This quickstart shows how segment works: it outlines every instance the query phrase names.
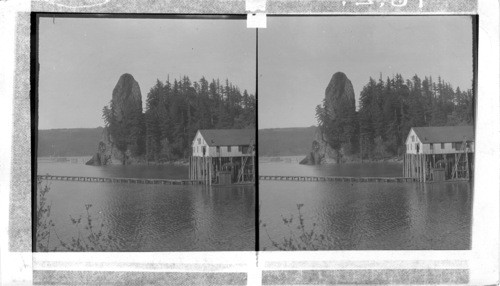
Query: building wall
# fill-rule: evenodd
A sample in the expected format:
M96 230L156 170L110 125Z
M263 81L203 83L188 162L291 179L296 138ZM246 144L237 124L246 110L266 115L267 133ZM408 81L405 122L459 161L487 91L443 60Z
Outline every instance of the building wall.
M203 147L205 147L208 153L209 146L203 138L200 132L197 132L194 139L192 143L192 156L199 157L203 157Z
M421 154L423 146L421 145L423 145L420 140L412 128L406 140L406 153L409 154L417 154L417 144L419 147L419 154Z
M211 156L216 157L232 157L243 156L248 155L241 152L243 151L243 147L240 151L238 146L220 146L219 148L219 152L217 152L217 147L213 147L213 149L211 149ZM230 148L230 152L229 150Z
M243 148L240 151L238 146L219 146L219 149L215 146L208 146L208 145L202 136L198 131L192 143L192 156L199 157L235 157L248 155L242 152ZM206 149L206 153L203 155L203 147L207 148Z
M427 143L423 144L415 133L412 128L409 134L406 141L406 154L445 154L462 153L461 149L456 150L453 146L453 142L444 143L443 147L441 143L434 143L431 150L431 144ZM469 142L469 148L471 152L474 152L474 142ZM417 153L417 144L419 147L419 153Z
M454 148L452 143L444 143L443 145L440 143L435 143L433 144L432 145L432 150L431 148L431 144L424 144L424 148L423 150L425 154L442 154L459 153L463 152L460 147L456 147L459 149ZM469 148L473 153L474 151L474 146L473 142L469 142ZM461 141L460 144L462 143Z

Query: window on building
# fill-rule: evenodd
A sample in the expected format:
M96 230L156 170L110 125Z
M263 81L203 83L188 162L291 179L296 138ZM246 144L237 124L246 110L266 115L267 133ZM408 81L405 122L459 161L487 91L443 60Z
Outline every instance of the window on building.
M198 138L197 140L198 144L201 144L201 138Z
M249 146L241 146L242 148L242 153L246 154L249 153Z
M202 148L202 152L205 157L206 154L206 146L203 146Z
M433 148L433 143L430 143L430 149L432 152Z
M454 148L456 150L460 150L462 147L462 143L460 142L453 142L452 144L452 148Z
M445 149L445 143L441 143L441 149Z
M231 152L231 146L227 146L227 151L230 152Z
M240 144L238 147L238 152L242 152L242 147Z
M412 142L415 142L415 136L413 135L410 137L412 138Z
M217 146L216 148L216 152L219 153L220 153L220 146Z

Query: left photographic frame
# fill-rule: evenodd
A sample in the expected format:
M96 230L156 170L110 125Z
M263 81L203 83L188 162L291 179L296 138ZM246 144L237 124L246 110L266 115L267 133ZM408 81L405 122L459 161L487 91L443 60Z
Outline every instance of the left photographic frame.
M32 92L33 184L33 250L39 252L67 251L92 252L250 251L257 250L256 229L255 147L256 138L256 30L246 28L245 16L201 16L183 15L141 16L78 14L52 14L38 13L32 15L32 66Z

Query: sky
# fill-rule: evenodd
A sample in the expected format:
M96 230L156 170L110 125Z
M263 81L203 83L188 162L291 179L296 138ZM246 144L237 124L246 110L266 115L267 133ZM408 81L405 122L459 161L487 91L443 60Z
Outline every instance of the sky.
M357 106L361 89L368 83L370 76L378 81L381 73L384 80L398 73L406 80L416 74L422 79L426 76L432 76L434 81L439 76L454 87L466 90L472 87L473 74L472 19L468 16L350 16L296 17L267 17L267 28L259 30L259 60L258 125L259 129L269 128L302 127L317 125L315 117L315 106L321 103L327 86L333 74L339 71L344 72L353 84Z
M246 20L182 19L145 19L61 18L41 17L39 23L39 129L74 128L93 128L104 125L102 118L102 108L110 102L113 89L123 73L131 73L140 86L144 107L147 94L159 78L164 83L169 75L171 83L176 78L186 75L193 81L198 81L203 75L208 80L219 78L222 82L227 78L242 91L247 89L251 94L255 94L255 80L256 52L255 44L256 32L252 29L246 29Z
M182 19L54 18L41 16L39 28L39 129L70 128L94 128L103 125L102 108L109 103L113 89L122 73L130 73L139 82L144 103L148 92L158 79L164 81L187 75L194 82L205 76L209 81L213 78L228 79L242 90L255 94L255 30L246 28L246 20ZM406 80L414 75L438 77L463 90L469 89L473 78L472 59L472 19L468 16L290 16L286 17L268 17L267 29L259 29L259 75L258 114L259 128L303 127L316 125L315 106L321 103L325 89L332 75L339 70L352 81L357 102L361 91L371 76L375 79L400 73Z

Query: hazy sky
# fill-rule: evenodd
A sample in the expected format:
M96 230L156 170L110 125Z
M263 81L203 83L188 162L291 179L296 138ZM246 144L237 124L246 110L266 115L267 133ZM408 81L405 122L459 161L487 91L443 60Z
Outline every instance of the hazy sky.
M373 16L337 17L268 17L267 29L259 29L259 128L296 127L316 125L315 114L315 106L321 103L326 87L334 73L338 71L344 72L353 84L357 105L361 90L371 77L378 80L381 72L384 79L399 72L406 80L416 74L420 77L431 76L437 81L438 74L455 88L458 86L463 90L471 89L473 76L472 55L472 19L467 16L409 16L393 17Z
M95 127L103 125L101 109L111 101L112 91L122 73L131 73L140 85L144 105L147 94L157 80L166 81L169 74L171 80L187 74L192 81L197 81L204 75L208 81L213 78L228 79L242 90L247 89L250 93L255 94L255 30L246 28L246 20L202 20L168 19L114 19L78 18L40 18L39 39L39 60L40 66L39 89L39 129Z

